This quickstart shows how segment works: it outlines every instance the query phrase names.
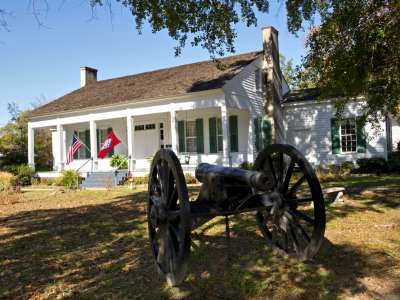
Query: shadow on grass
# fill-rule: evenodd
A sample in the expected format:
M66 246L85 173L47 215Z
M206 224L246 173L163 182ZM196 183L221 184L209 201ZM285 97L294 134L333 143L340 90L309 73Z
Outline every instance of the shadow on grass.
M205 299L284 298L311 299L335 297L344 293L366 292L361 279L375 270L381 270L394 264L393 259L381 253L374 254L380 259L372 259L364 252L350 245L334 245L326 241L320 253L314 261L306 264L293 261L271 253L258 232L254 216L250 214L232 217L231 259L227 260L227 250L223 230L223 219L215 219L202 227L193 235L191 260L187 280L178 288L167 288L156 272L148 240L145 207L146 192L134 194L134 201L127 198L114 199L111 203L66 209L40 210L19 213L0 220L0 227L7 228L7 232L0 231L0 298L20 299L33 298L70 298L157 299L178 298Z

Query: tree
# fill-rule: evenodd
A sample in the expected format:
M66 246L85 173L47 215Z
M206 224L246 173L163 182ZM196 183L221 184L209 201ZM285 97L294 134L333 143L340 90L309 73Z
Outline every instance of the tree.
M170 37L177 41L178 45L175 49L175 54L179 55L182 49L186 44L188 37L192 37L191 44L194 46L200 46L208 50L211 56L219 55L223 55L227 52L234 52L234 40L237 36L233 26L241 21L250 26L257 24L257 19L255 15L254 8L262 12L268 12L269 5L269 1L261 0L232 0L228 1L204 0L159 1L137 0L116 0L129 9L135 20L137 30L140 32L144 23L148 21L154 33L166 29ZM105 4L110 5L110 0L90 0L91 7L101 6Z
M29 110L23 111L14 103L8 103L8 109L11 119L4 127L0 128L0 152L3 155L2 160L3 165L17 165L27 163L27 127ZM35 153L39 154L36 159L36 165L38 169L48 169L52 167L52 153L51 134L49 130L41 129L35 131Z
M283 54L280 54L280 64L282 73L284 78L286 82L289 86L291 90L299 89L316 88L317 86L316 82L314 82L312 77L310 76L309 71L301 66L295 66L292 59L287 60Z
M320 18L320 24L312 28L307 39L307 53L303 60L303 67L310 71L308 75L322 89L323 95L343 96L341 101L337 102L338 109L343 109L345 103L352 97L364 96L367 103L364 109L364 116L376 122L380 116L389 114L400 117L400 7L400 1L381 0L377 1L357 0L334 0L322 1L315 0L311 1L288 1L288 27L293 32L297 32L305 21L312 21L314 16L318 14Z
M343 96L339 109L352 97L363 95L367 101L364 113L377 121L380 113L400 116L400 0L285 0L288 30L295 34L308 24L310 30L306 44L307 53L299 70L301 86L317 83L325 95ZM248 26L257 25L256 10L267 14L270 0L119 0L114 0L130 10L136 24L136 28L140 31L146 21L155 33L167 29L169 36L178 42L174 54L179 55L189 38L192 46L200 46L206 49L212 58L234 52L234 41L236 37L235 24L243 22ZM30 7L39 25L44 25L40 17L47 14L49 7L47 0L29 0ZM111 13L111 0L87 0L91 7L107 6ZM6 12L0 8L0 25L7 29Z

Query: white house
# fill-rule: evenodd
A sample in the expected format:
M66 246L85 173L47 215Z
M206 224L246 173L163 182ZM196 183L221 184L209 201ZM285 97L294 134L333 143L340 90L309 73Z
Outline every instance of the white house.
M272 27L266 27L262 29L263 51L232 56L221 59L219 68L212 60L107 80L97 81L97 70L87 67L81 68L81 87L76 90L34 110L31 114L28 126L28 158L30 166L35 164L34 145L34 130L40 128L47 128L52 131L54 164L54 174L65 169L72 169L84 172L111 171L110 158L102 159L97 158L99 146L111 128L123 142L114 149L114 154L125 154L129 159L129 168L135 175L148 173L150 159L159 148L171 148L181 159L186 170L190 171L200 162L205 162L236 166L243 162L252 162L263 145L273 142L292 144L301 150L313 164L338 163L372 155L386 157L400 135L399 125L390 119L382 120L382 131L368 138L369 124L363 129L358 126L357 117L360 113L362 102L357 100L346 107L345 118L341 125L331 120L336 116L331 100L319 101L315 90L290 91L282 77L279 65L278 32ZM88 146L80 150L71 164L66 165L66 153L74 133Z

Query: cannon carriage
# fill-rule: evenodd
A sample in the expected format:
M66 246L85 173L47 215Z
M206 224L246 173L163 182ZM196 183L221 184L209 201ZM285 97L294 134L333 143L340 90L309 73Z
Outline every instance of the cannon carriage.
M264 239L273 249L282 254L291 256L302 261L310 259L317 253L323 240L325 228L325 211L324 200L320 185L313 169L302 154L292 146L281 144L272 144L259 153L252 170L218 166L204 163L199 164L195 173L197 180L202 183L197 200L190 201L184 175L179 161L173 151L161 148L154 156L149 177L149 193L147 207L148 224L150 241L157 268L171 286L179 284L185 277L190 253L191 231L216 216L226 217L227 234L229 238L228 216L248 212L255 212L255 218Z

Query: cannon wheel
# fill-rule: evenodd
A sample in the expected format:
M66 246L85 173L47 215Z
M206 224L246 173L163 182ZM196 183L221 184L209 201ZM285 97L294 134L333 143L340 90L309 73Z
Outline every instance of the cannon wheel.
M168 285L174 286L180 283L185 277L190 250L190 234L191 230L190 207L187 189L182 169L178 159L172 150L162 149L156 153L152 162L151 171L149 176L147 214L149 234L150 241L158 272L166 278Z
M276 144L266 147L258 156L254 165L254 169L262 172L269 177L269 181L273 183L267 187L271 197L275 197L272 202L274 204L262 211L257 211L257 220L260 230L267 241L273 248L279 252L296 258L302 261L310 259L316 254L320 247L324 237L325 227L325 208L323 196L319 182L313 169L306 159L300 152L290 145Z

